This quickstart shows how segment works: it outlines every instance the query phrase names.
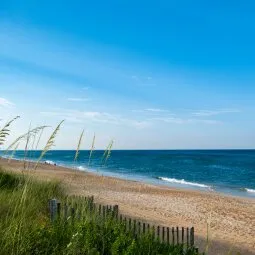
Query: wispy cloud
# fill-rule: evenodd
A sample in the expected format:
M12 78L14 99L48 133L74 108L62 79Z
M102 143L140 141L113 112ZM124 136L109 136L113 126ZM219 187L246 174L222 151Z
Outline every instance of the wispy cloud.
M147 122L154 123L154 124L158 122L164 123L181 124L190 124L194 123L209 124L218 124L223 122L217 121L219 120L200 118L201 117L207 117L211 115L204 115L193 117L189 116L185 116L170 112L169 110L158 108L145 108L147 109L137 110L132 110L132 112L137 113L142 113L139 115L146 119ZM227 111L226 108L225 111Z
M90 101L90 99L88 98L69 98L67 99L68 101L81 102Z
M217 110L200 110L192 113L193 116L202 117L209 116L213 116L222 114L233 113L238 113L242 112L238 109L221 109Z
M136 109L132 110L132 112L139 113L169 113L169 111L165 109L155 108L147 108L145 109Z
M137 86L152 87L156 85L151 76L142 76L132 75L131 78L134 82L136 85Z
M168 110L156 108L146 108L148 109L144 109L144 111L153 112L168 112Z
M57 117L62 118L67 120L67 121L80 123L89 121L90 122L104 123L118 125L131 126L137 128L144 128L150 125L149 121L143 120L138 120L130 118L127 118L120 115L117 115L105 112L91 111L84 111L72 110L60 109L62 110L55 111L41 112L42 115L50 117Z
M81 89L85 90L88 90L90 87L91 86L86 86Z
M217 120L205 119L186 118L170 117L156 117L158 118L153 118L150 120L155 121L159 121L167 123L180 124L193 124L197 123L206 124L218 124L223 123Z
M10 107L15 106L13 105L15 104L10 101L4 98L0 98L0 107Z

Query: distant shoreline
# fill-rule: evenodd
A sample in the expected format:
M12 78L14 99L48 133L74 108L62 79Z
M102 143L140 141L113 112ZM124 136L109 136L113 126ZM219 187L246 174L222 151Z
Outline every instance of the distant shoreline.
M197 191L214 193L222 195L228 197L245 198L250 199L255 199L255 189L248 187L244 185L239 188L221 186L215 186L205 181L190 181L185 178L185 174L179 178L169 177L165 177L166 175L155 175L154 177L150 176L140 176L134 172L134 175L125 173L120 173L110 170L106 168L102 169L95 167L86 168L83 162L72 165L74 162L70 160L66 161L61 160L61 156L58 160L57 158L52 159L49 156L49 159L42 161L52 165L56 164L59 166L75 170L86 171L98 175L102 175L110 177L123 179L125 180L141 182L145 184L148 184L166 187L183 190L192 191ZM53 150L56 152L61 151L65 151L70 152L68 157L70 157L72 151L75 155L75 150ZM89 152L89 150L83 150L80 152ZM11 159L22 160L22 158L16 158ZM103 152L103 150L96 150L99 152ZM40 150L37 150L37 153L40 154ZM215 150L216 153L222 150ZM136 152L141 150L133 150ZM194 150L186 150L187 152ZM237 150L240 151L247 151L245 150ZM117 151L122 151L120 150L114 150ZM174 151L179 151L177 150L171 150ZM22 151L16 151L19 152L24 152ZM226 151L225 149L221 151ZM204 150L205 152L208 150Z
M253 242L255 218L254 214L255 206L255 202L253 199L225 196L217 193L178 189L165 186L159 186L116 178L97 175L93 173L80 171L68 168L41 163L36 171L29 171L37 178L48 180L54 179L61 181L70 194L83 195L94 195L97 202L112 204L119 204L121 212L124 214L143 219L155 223L163 225L174 226L195 227L196 243L200 248L200 252L204 250L207 231L207 220L211 220L210 227L210 237L212 241L212 251L208 254L226 254L231 247L236 251L241 251L241 254L254 254L255 246ZM6 159L0 159L0 165L11 171L21 172L23 168L23 162L14 160L9 164Z

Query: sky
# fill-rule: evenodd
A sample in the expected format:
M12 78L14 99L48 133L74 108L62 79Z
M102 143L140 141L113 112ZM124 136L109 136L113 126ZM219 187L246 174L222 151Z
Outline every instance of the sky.
M40 144L41 148L53 130L63 118L65 121L56 139L56 149L75 149L81 132L84 128L85 134L81 149L89 148L94 134L96 135L95 149L104 149L112 138L116 149L254 149L255 136L255 1L171 1L124 1L65 1L2 0L0 6L0 126L16 115L22 116L12 125L12 133L6 145L32 127L40 125L49 125Z

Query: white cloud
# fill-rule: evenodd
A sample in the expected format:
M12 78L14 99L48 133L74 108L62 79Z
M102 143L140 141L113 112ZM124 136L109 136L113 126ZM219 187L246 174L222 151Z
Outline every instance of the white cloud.
M131 110L132 112L139 113L143 113L145 111L141 110Z
M184 119L186 118L170 117L156 117L158 118L153 118L150 120L160 121L168 123L181 124L190 124L194 123L209 124L220 124L221 122L216 120L200 119L190 118Z
M155 84L157 83L153 82L153 78L149 76L145 77L147 76L142 76L132 75L131 78L134 82L135 85L141 87L153 87L157 85Z
M0 107L10 107L14 106L14 103L13 103L8 100L4 98L0 98Z
M131 111L137 113L147 113L145 112L149 113L147 112L154 113L169 113L169 111L164 109L154 108L148 108L144 109L139 109L141 110L137 109ZM173 115L172 113L171 115Z
M132 110L132 112L138 113L142 113L147 121L151 123L162 122L166 123L179 124L190 124L194 123L213 124L217 124L221 123L220 121L211 119L207 119L184 117L180 116L180 117L176 114L169 111L165 109L155 108L146 108L148 109L138 110ZM201 116L196 116L199 117Z
M241 111L237 109L222 109L218 110L200 110L196 112L194 112L191 114L198 117L213 116L222 114L233 113L240 113Z
M88 98L69 98L67 99L68 101L81 102L90 101L90 99Z
M56 117L67 120L67 121L74 122L82 123L87 121L91 122L104 123L119 125L129 126L137 128L143 128L148 127L150 123L146 120L142 121L134 119L128 118L123 117L123 116L111 114L106 112L89 111L85 111L71 110L62 109L60 110L49 112L41 112L41 114L45 116Z
M167 110L156 108L148 108L146 109L145 110L145 111L154 112L169 112Z

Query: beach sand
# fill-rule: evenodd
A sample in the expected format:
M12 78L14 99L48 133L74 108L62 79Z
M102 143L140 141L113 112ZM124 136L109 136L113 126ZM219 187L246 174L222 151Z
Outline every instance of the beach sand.
M44 164L40 164L37 170L29 172L41 179L48 180L54 179L61 181L66 188L69 194L82 195L93 195L96 202L108 204L118 204L122 214L144 220L158 225L188 227L194 226L195 230L195 241L200 251L204 251L206 245L207 229L207 223L209 226L209 238L210 242L208 254L216 255L219 254L236 254L239 252L244 255L255 254L255 199L241 198L226 196L212 192L202 192L190 190L184 190L147 184L115 178L101 176L86 172L76 171L66 168ZM6 159L0 159L0 166L8 170L19 172L23 170L23 163L15 160L8 164ZM228 253L231 249L232 253Z

